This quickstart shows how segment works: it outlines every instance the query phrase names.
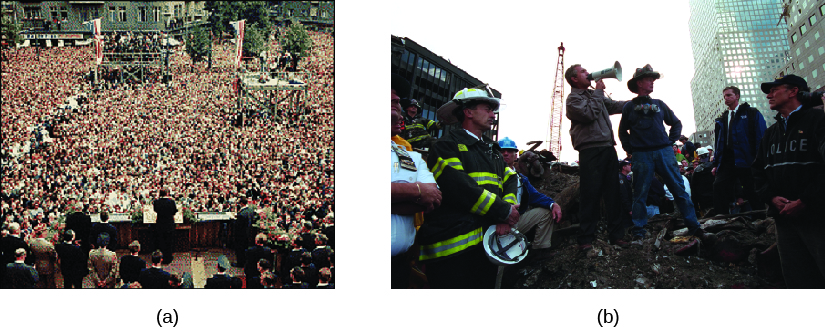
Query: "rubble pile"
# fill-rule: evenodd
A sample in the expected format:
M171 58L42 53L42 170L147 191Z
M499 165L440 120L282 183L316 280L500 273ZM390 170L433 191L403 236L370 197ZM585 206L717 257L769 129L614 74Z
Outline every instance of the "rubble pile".
M578 228L578 173L564 173L565 168L557 169L546 170L541 179L536 179L534 186L557 201L563 209L564 220L556 227L553 238L555 254L550 259L535 261L530 257L518 264L505 268L501 288L741 288L784 288L775 236L775 225L772 218L764 218L764 212L748 215L720 217L699 220L707 231L716 233L717 241L704 243L693 237L685 236L687 232L681 218L672 214L660 214L652 217L647 228L648 234L642 245L635 245L624 249L607 243L606 222L600 221L596 241L587 253L579 252L575 238Z

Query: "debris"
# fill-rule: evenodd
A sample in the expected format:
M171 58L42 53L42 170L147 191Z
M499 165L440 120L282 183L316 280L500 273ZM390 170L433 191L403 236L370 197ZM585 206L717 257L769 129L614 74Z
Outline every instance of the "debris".
M595 280L590 282L591 286L595 288L597 285L597 281Z

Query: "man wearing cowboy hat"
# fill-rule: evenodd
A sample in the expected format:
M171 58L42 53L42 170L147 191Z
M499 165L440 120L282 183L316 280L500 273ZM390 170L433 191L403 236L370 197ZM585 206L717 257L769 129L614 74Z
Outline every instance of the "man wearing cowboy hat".
M777 244L783 273L787 288L825 288L825 222L823 216L825 206L825 156L825 111L813 109L814 103L800 101L801 93L809 90L805 80L795 75L786 75L771 82L762 83L761 88L766 94L771 109L777 111L776 122L766 130L756 153L755 160L751 166L757 195L769 205L768 214L775 219Z
M603 196L607 212L607 218L609 237L611 243L625 247L629 245L624 239L624 229L630 222L622 222L619 182L615 175L618 158L614 147L616 144L609 115L621 113L621 109L627 101L614 101L604 95L605 84L599 79L594 90L590 90L591 82L588 78L589 72L576 63L565 71L565 77L572 89L566 100L566 116L571 122L570 132L572 145L579 153L579 161L581 176L580 186L581 194L580 198L581 220L578 239L579 249L584 252L589 251L595 238L597 223L600 218L600 200Z
M497 267L489 261L481 242L484 230L495 224L498 235L506 234L518 221L519 215L516 203L517 182L518 178L515 172L508 170L500 151L500 146L482 134L490 130L501 102L482 88L465 89L457 93L451 101L439 108L437 113L440 121L446 124L460 122L461 129L455 129L437 141L430 150L427 163L443 195L442 205L427 215L417 234L421 245L419 259L426 262L428 283L434 288L494 288Z
M632 213L634 225L631 229L634 241L641 243L646 233L644 226L647 222L647 212L645 204L654 174L658 173L672 194L688 228L689 233L703 240L712 239L712 234L705 233L697 220L693 203L687 193L674 156L671 146L680 136L682 125L671 109L663 101L649 97L653 90L654 81L661 77L659 72L654 71L649 64L636 70L632 79L627 82L629 90L639 95L624 106L619 127L619 136L624 150L633 156L632 170L634 195ZM665 132L662 122L670 126L669 134Z

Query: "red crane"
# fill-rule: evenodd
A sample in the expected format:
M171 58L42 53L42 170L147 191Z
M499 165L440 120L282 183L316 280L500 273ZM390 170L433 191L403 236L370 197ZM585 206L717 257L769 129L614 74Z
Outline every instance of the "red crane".
M552 98L550 119L548 125L548 134L547 141L549 144L549 149L557 158L561 158L560 154L561 148L561 129L564 107L563 103L564 83L564 73L563 58L565 49L562 42L558 48L559 54L558 58L556 75L554 85Z

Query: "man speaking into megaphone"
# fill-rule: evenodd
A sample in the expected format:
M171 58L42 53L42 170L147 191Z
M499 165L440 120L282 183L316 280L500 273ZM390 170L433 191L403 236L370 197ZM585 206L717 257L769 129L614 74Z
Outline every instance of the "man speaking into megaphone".
M600 201L603 196L607 212L608 233L611 244L627 247L629 243L623 239L624 235L623 228L631 223L622 221L619 182L615 175L615 169L618 159L615 148L616 144L609 115L620 114L626 101L614 101L604 94L605 85L602 79L596 79L595 90L589 89L592 83L590 77L594 77L586 69L577 64L566 70L565 78L572 88L566 100L566 116L571 122L570 134L573 147L579 152L580 180L580 230L578 239L579 249L584 252L591 250L600 213Z

